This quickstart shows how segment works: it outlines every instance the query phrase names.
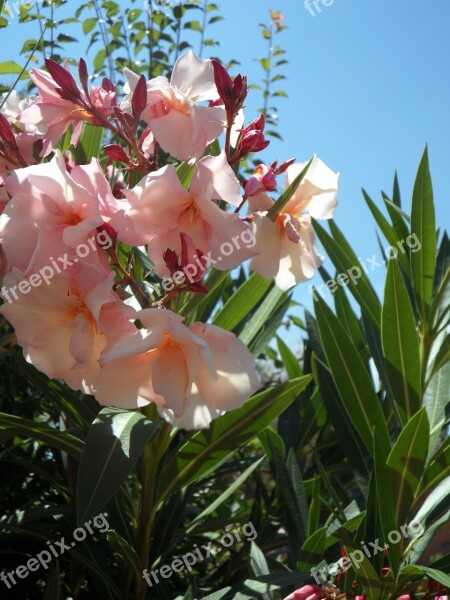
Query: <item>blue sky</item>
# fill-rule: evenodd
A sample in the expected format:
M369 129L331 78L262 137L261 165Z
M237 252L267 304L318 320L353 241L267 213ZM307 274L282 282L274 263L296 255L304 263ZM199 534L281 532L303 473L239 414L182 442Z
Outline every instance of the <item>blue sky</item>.
M288 29L277 40L286 51L289 64L284 67L286 78L280 85L289 95L289 99L279 99L280 129L284 142L274 142L265 155L268 160L295 157L303 162L316 152L330 168L341 173L340 188L340 205L336 214L336 222L346 235L361 258L380 255L375 235L375 226L360 191L363 186L378 203L381 189L391 193L394 170L398 170L405 209L409 210L412 185L424 144L428 142L436 200L438 221L442 228L449 226L450 202L449 164L450 160L450 38L448 31L450 4L447 0L334 0L328 8L318 2L321 11L312 16L300 0L219 0L225 20L215 25L210 34L220 41L220 47L214 51L226 59L233 57L241 62L240 70L248 75L250 81L259 82L263 70L254 58L265 56L267 43L262 40L258 23L268 21L268 9L283 11ZM17 53L28 35L15 19L7 29L1 30L1 60L21 60ZM247 104L247 121L252 120L261 101L257 91L252 91ZM381 294L384 275L383 268L372 274L373 283ZM306 286L299 286L295 298L310 305ZM332 272L332 265L327 261L325 267ZM80 43L79 53L85 53Z

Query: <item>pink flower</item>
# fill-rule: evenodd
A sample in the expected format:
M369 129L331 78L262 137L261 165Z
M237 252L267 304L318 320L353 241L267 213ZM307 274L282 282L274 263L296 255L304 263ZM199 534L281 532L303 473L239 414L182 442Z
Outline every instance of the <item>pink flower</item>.
M324 598L324 594L323 589L315 585L306 585L288 596L283 600L320 600Z
M277 184L275 174L272 167L262 164L255 169L255 170L252 176L245 184L245 194L247 197L251 197L266 191L275 191Z
M224 130L225 118L225 110L221 107L201 106L199 102L217 99L218 94L214 79L214 70L211 60L199 60L191 50L178 59L175 64L170 82L164 77L157 77L147 82L147 105L141 116L150 126L155 138L163 150L180 160L186 160L190 158L200 158L204 153L206 146L219 137ZM127 92L134 92L139 80L139 76L126 68L124 74L128 83ZM130 93L121 104L123 111L131 112L131 93Z
M2 293L6 301L0 311L12 324L27 361L51 378L63 378L70 387L92 393L92 385L99 372L98 360L102 352L112 344L135 333L136 329L129 319L134 318L134 311L123 303L112 290L115 274L111 270L107 271L97 265L84 264L71 278L57 275L52 278L37 273L28 278L16 269L6 276Z
M67 171L62 155L58 150L55 156L50 162L15 170L6 181L6 187L12 197L0 218L0 239L9 267L16 267L26 275L50 262L50 257L56 258L67 252L72 255L79 244L85 243L92 232L103 223L99 213L97 197L78 184Z
M179 254L181 250L180 234L185 233L191 238L195 246L217 263L212 262L216 268L223 270L235 268L245 260L255 255L253 248L254 242L251 230L236 214L223 211L214 200L221 199L237 207L242 200L239 191L239 184L223 153L217 157L207 157L198 162L188 191L181 185L174 167L170 165L150 174L126 194L132 208L129 214L137 233L148 235L148 252L160 275L168 275L169 272L162 256L168 247Z
M58 92L58 85L50 74L42 70L32 68L29 75L39 90L39 96L21 115L20 122L35 125L40 127L45 126L47 130L41 155L44 157L50 154L66 130L72 125L73 129L70 143L76 146L82 133L83 121L91 119L90 115L77 103L71 100L61 98ZM67 66L67 73L71 76Z
M167 310L155 309L146 309L138 312L136 316L146 329L140 330L135 335L120 342L102 356L100 373L96 383L95 395L101 404L129 408L136 408L154 402L162 416L169 422L186 429L207 428L211 421L227 411L240 407L260 386L255 372L253 358L244 344L231 333L211 325L195 323L189 327L183 325L182 318Z
M71 176L76 183L80 185L87 191L90 196L98 198L98 208L101 218L113 228L117 233L118 240L127 244L137 246L146 245L148 236L138 233L133 222L130 218L128 214L131 208L129 201L125 198L117 198L114 194L110 184L99 164L97 159L94 158L89 165L80 165L73 168L71 172Z
M274 203L268 195L262 193L250 199L249 206L255 213L254 218L255 234L259 255L252 259L250 268L264 277L270 279L274 278L277 286L284 291L302 281L312 278L315 270L322 264L322 258L317 251L316 240L311 223L311 218L329 219L333 216L337 203L337 184L339 175L333 172L315 156L304 179L290 200L274 221L267 218L267 212ZM297 164L289 167L286 172L286 185L290 184L306 165Z

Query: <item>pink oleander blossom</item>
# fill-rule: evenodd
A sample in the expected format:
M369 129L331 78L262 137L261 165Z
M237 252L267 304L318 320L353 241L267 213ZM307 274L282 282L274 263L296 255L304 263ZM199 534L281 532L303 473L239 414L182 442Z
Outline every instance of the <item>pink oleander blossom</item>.
M213 266L222 270L235 268L245 260L255 255L253 236L250 227L235 214L226 212L217 205L216 200L224 200L233 206L238 206L242 200L239 191L239 184L232 170L226 161L225 154L215 157L205 157L197 165L188 191L181 185L174 166L170 165L148 175L135 188L125 193L131 205L130 217L137 232L148 236L148 252L160 275L169 275L163 256L167 248L173 249L179 254L181 250L180 234L185 233L191 238L196 248L219 262ZM238 241L226 257L221 251L222 243L231 244L233 239Z
M287 290L302 281L312 278L316 269L321 265L323 260L318 251L315 237L310 218L331 219L337 206L337 187L339 174L334 173L315 156L305 177L292 197L273 222L266 216L274 201L266 194L261 193L249 199L249 209L254 212L255 236L259 253L251 262L250 268L265 278L274 279L277 286L283 290ZM286 172L287 187L304 168L306 164L296 164L289 167Z
M199 60L192 51L188 51L175 62L170 82L164 77L157 77L147 82L147 106L140 117L149 124L155 138L163 150L180 160L186 160L190 158L200 158L204 153L207 145L219 137L224 130L225 120L225 110L221 107L202 106L199 102L217 99L218 94L214 79L214 72L211 60ZM139 76L126 68L124 74L128 83L126 91L133 92L139 80ZM131 112L131 94L130 92L121 105L123 110Z
M85 264L69 277L56 274L50 280L36 274L27 279L17 268L5 277L2 293L6 301L0 311L12 324L27 361L51 378L64 379L71 388L91 393L93 384L99 372L98 360L102 352L112 344L135 333L136 329L130 319L134 318L134 310L122 302L112 289L115 274L96 265Z
M102 356L100 373L96 383L95 395L101 404L129 408L136 408L154 402L162 416L169 422L186 429L197 429L207 427L212 420L230 410L240 407L260 386L255 372L253 359L246 346L231 333L211 325L195 323L186 328L181 317L167 310L157 309L145 309L136 314L145 329L139 330L136 335L123 340Z

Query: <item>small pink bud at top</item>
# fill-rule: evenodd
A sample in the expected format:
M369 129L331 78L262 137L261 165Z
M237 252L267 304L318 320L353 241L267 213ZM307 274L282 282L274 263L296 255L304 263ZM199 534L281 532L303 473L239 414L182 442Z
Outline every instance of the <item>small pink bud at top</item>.
M224 66L218 61L214 59L212 61L214 72L214 77L216 86L220 97L223 101L226 107L229 103L229 102L234 100L233 82L230 76Z
M404 594L398 597L397 596L397 600L411 600L411 596L408 594Z
M354 598L354 600L367 600L367 597L364 595L356 595Z
M78 67L79 79L84 91L87 93L89 83L88 82L88 72L87 65L84 59L82 57L79 61Z
M58 92L62 98L74 101L81 98L81 94L74 78L68 69L65 68L50 58L46 58L45 61L46 66L50 74L54 80L61 88Z
M132 96L132 108L133 116L138 120L147 105L147 84L145 76L141 75Z
M130 160L125 151L119 144L110 144L106 146L105 145L104 150L108 157L115 161L119 161L129 165Z
M116 92L116 89L114 84L109 78L105 77L102 81L102 86L101 86L105 91L110 92Z
M288 596L283 600L320 600L325 597L325 593L321 587L314 585L306 585Z

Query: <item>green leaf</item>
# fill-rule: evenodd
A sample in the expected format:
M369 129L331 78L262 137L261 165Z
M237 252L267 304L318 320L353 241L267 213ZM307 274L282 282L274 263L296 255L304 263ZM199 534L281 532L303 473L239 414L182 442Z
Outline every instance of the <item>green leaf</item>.
M12 61L6 61L0 63L0 75L18 75L22 73L23 67L17 63ZM25 72L21 78L27 78L30 76Z
M62 593L62 589L60 581L60 572L59 561L56 561L51 567L49 573L44 595L43 596L43 600L59 600L63 598Z
M311 377L306 376L259 393L244 404L242 408L232 411L213 421L209 429L197 432L180 448L176 450L161 474L158 495L159 499L163 499L175 490L186 486L204 476L251 439L255 437L273 421L295 398L299 393L311 381Z
M314 228L320 241L339 273L346 275L349 279L348 284L348 288L358 303L377 328L380 328L380 321L381 309L380 304L374 289L366 273L362 267L355 253L337 226L331 220L329 224L332 235L331 237L322 226L317 221L313 221Z
M281 291L276 287L274 285L269 293L245 326L239 337L248 347L268 321L270 322L271 317L281 302L287 297L287 293Z
M89 124L85 124L80 141L74 152L75 160L77 164L86 164L90 163L92 158L99 156L104 128L95 126Z
M386 480L386 469L387 449L382 446L375 430L374 435L374 466L373 473L375 480L375 486L377 499L378 513L378 517L382 532L383 540L386 541L390 532L396 530L393 488ZM391 567L395 576L397 575L399 566L399 555L397 550L393 544L389 544L387 550Z
M192 178L195 171L195 166L190 165L188 161L180 162L176 168L177 174L181 184L182 184L185 189L188 189Z
M375 426L383 444L389 447L390 443L388 432L380 402L373 388L373 383L369 373L358 351L342 325L323 300L319 296L315 302L316 315L322 342L335 383L350 419L362 438L370 454L373 452L373 427Z
M368 457L360 433L349 418L346 408L339 395L329 369L318 358L314 356L313 365L313 369L316 381L319 387L320 394L326 407L328 414L342 448L348 459L351 466L360 474L367 477L369 473Z
M153 422L140 413L108 407L101 410L90 428L85 444L79 467L77 487L77 506L78 522L83 523L88 519L98 514L126 479L132 468L149 442L161 426L162 421Z
M426 497L445 479L450 476L450 437L446 440L435 454L427 467L422 479L419 500Z
M265 279L256 273L252 273L248 279L244 282L219 311L213 320L213 324L226 330L233 331L249 314L259 302L272 284L270 280Z
M283 209L295 193L306 175L310 167L314 157L312 157L298 176L297 176L269 210L266 216L274 222L277 216Z
M421 374L419 341L413 312L407 290L398 263L394 258L388 262L388 267L381 324L383 349L386 363L386 368L392 390L400 412L403 423L407 422L421 407Z
M305 541L300 552L299 559L303 568L312 568L317 566L323 558L326 549L327 527L322 528L317 530L309 537Z
M413 194L411 217L411 233L416 235L420 242L422 248L411 254L411 262L414 287L423 321L427 320L433 297L433 291L435 275L436 251L435 212L431 176L429 168L428 151L426 147L419 167L414 187Z
M198 515L194 519L185 530L185 535L190 535L198 526L202 524L207 517L211 515L247 481L247 480L260 465L265 457L261 457L250 465L243 473L239 475L225 491L211 503Z
M399 237L399 236L395 228L391 226L385 217L364 189L362 191L367 204L373 216L384 236L391 246L396 252L399 262L406 273L410 273L410 265L408 260L408 256L403 248L404 245L398 245L406 238Z
M280 354L284 366L290 379L303 376L303 371L301 367L299 359L296 357L286 344L281 338L277 336L277 342L278 350Z
M430 423L430 452L432 452L438 442L443 430L444 425L446 421L446 409L450 402L450 362L448 362L438 370L432 377L424 395L423 402L427 412Z
M96 27L98 20L97 18L89 18L84 21L82 26L83 32L86 36L88 34Z
M77 438L67 433L52 428L45 424L11 415L0 412L0 428L14 431L16 435L23 437L28 437L42 442L53 448L55 448L76 458L80 458L83 448L83 442Z
M424 469L428 454L429 442L429 423L425 408L423 408L413 416L401 432L388 457L387 462L391 475L391 479L394 491L394 506L396 525L399 526L404 523L412 507Z

